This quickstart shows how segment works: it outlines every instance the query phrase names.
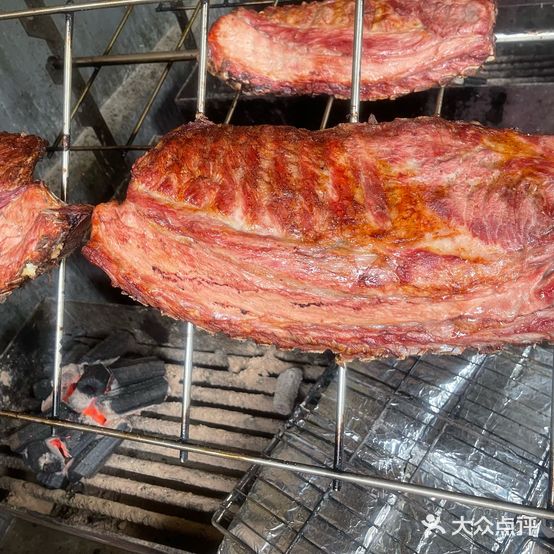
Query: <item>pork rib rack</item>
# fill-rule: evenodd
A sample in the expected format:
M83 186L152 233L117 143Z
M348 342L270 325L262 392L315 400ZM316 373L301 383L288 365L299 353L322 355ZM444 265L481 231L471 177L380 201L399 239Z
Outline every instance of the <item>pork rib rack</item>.
M355 0L324 0L316 2L269 8L261 12L240 8L216 21L209 34L209 70L246 94L330 94L342 99L350 97ZM361 99L368 100L390 98L447 83L457 76L472 74L494 51L493 31L496 9L493 0L365 0L361 84Z
M0 133L0 300L26 280L35 277L56 265L59 260L81 244L90 226L91 207L79 205L66 205L49 192L45 185L39 182L33 182L33 173L36 163L43 152L46 143L37 136L5 133Z
M420 118L381 124L347 124L317 132L275 126L237 127L196 122L174 130L135 164L126 202L102 204L94 209L91 241L84 247L86 257L109 273L113 283L138 300L204 328L283 347L319 351L330 349L347 359L390 355L403 356L425 352L456 352L468 347L491 349L509 343L531 343L554 338L554 136L527 136L510 130L491 130L476 124L448 122L437 118Z

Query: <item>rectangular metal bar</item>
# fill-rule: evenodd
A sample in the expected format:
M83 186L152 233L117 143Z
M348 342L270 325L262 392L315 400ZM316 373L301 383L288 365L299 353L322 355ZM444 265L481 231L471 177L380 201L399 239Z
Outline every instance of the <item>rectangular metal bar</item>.
M342 362L338 367L337 397L336 402L336 418L334 452L334 460L333 467L335 471L342 471L344 458L344 424L345 416L346 394L347 366ZM334 479L333 484L333 490L340 491L340 481Z
M185 348L185 359L183 369L182 405L181 420L181 432L180 437L181 441L186 442L189 437L189 430L193 363L194 339L194 325L187 321L187 332ZM209 12L209 0L201 0L201 35L199 48L198 71L197 104L196 117L202 117L205 112L206 86L207 60L207 43ZM188 458L187 450L181 450L180 455L180 461L185 462Z
M65 19L64 52L63 85L63 96L62 165L61 200L67 202L67 194L69 170L70 142L71 116L72 68L73 13L68 13ZM52 418L58 418L60 407L62 369L62 344L64 328L65 288L65 259L62 259L59 268L57 286L55 336L53 377Z
M495 36L496 43L500 44L525 42L546 41L554 41L554 31L544 30L545 31L540 31L532 32L534 31L519 33L496 33Z
M437 95L434 112L435 117L436 116L440 116L442 111L443 102L444 98L445 88L446 87L442 86L438 89Z
M181 430L180 435L181 441L185 442L189 439L190 416L191 398L192 378L193 362L194 340L194 325L187 321L186 330L185 358L183 368L182 402L181 419ZM181 450L180 455L180 461L185 462L188 458L188 454L186 450Z
M354 24L354 33L352 67L351 99L349 119L351 123L359 123L360 95L361 61L362 52L364 0L356 0ZM338 371L338 382L336 406L336 420L334 454L334 463L333 467L336 472L342 469L344 453L344 417L346 389L346 364L340 363ZM333 490L339 491L341 486L340 482L335 479L332 484Z
M351 97L350 112L349 119L351 123L359 122L360 96L361 64L363 40L363 27L364 5L364 0L356 0L354 24L354 38L353 49L352 72Z
M229 124L234 113L240 97L241 91L240 87L235 93L231 104L224 120L224 124Z
M90 56L82 56L73 58L73 67L92 67L99 68L103 66L109 66L156 63L163 63L181 61L195 60L198 54L196 50L188 50L184 51L168 51L142 52L122 54ZM53 65L57 70L61 65L60 60L53 60Z
M159 2L159 0L98 0L98 1L74 3L44 7L0 13L0 21L5 20L16 19L28 17L33 17L42 15L65 14L104 8L115 8L123 6L139 5L144 4L153 4Z
M329 117L334 103L334 96L329 96L327 100L322 119L320 126L320 130L322 130L326 128L328 124Z
M201 0L201 36L199 48L198 67L197 105L197 117L205 115L206 89L207 67L207 43L209 12L209 0Z
M93 433L171 449L179 451L184 450L193 453L221 458L241 461L261 466L298 472L357 484L368 487L394 491L431 498L438 498L471 506L475 506L549 520L554 520L554 512L546 509L512 503L485 497L452 492L419 485L410 484L377 477L373 477L349 472L337 472L331 469L283 460L267 458L199 445L183 444L180 440L170 439L164 439L154 435L131 432L49 418L5 410L0 410L0 417L5 417L16 420L45 424L55 427Z
M135 150L138 151L146 151L151 149L154 145L73 145L68 149L73 152L84 152L107 151L122 150L131 151ZM55 147L51 146L46 148L46 151L50 153L63 152L63 147Z

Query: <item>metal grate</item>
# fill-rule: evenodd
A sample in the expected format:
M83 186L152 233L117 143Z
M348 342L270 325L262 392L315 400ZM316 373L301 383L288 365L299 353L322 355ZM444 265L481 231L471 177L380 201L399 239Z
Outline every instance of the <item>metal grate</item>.
M371 477L357 472L342 471L344 431L345 398L347 371L345 366L339 367L338 392L334 420L333 460L332 469L328 469L320 459L301 462L282 461L248 453L237 454L229 449L195 444L189 440L190 422L190 392L192 388L193 326L188 324L183 373L183 394L181 400L180 433L174 438L160 437L152 434L152 429L130 433L67 422L57 419L62 361L62 340L67 331L64 327L65 304L64 283L65 262L61 263L58 277L53 370L55 393L51 420L11 410L0 410L0 416L17 420L48 423L54 428L68 428L93 431L99 434L116 437L146 445L151 449L164 448L182 452L181 461L191 455L210 455L217 459L251 463L279 470L290 470L302 474L334 479L334 488L339 490L341 482L395 491L408 492L423 498L433 497L482 507L532 515L554 520L554 511L529 507L524 508L512 501L498 501L483 497L450 492L417 484L400 483L392 478ZM65 32L63 66L64 83L63 121L61 138L62 152L62 199L66 199L66 190L69 177L69 158L71 150L70 129L72 115L88 93L98 71L92 74L82 95L72 109L71 100L73 57L72 52L74 19L80 11L124 6L129 9L138 4L156 4L158 0L98 0L90 2L51 6L0 14L0 21L45 15L62 14L65 18ZM182 5L183 11L192 12L175 49L180 50L189 35L196 17L200 17L201 36L198 49L197 114L205 113L206 89L206 43L210 0L200 0L195 5ZM356 123L359 118L359 80L360 76L363 0L356 0L354 55L352 73L352 97L349 120ZM92 146L90 150L101 148L131 150L147 147L133 143L174 61L164 57L166 67L141 113L131 134L124 145ZM497 43L509 43L532 40L554 40L554 31L545 30L534 33L497 33ZM334 102L332 97L327 100L320 127L326 127ZM241 92L235 94L224 121L230 122ZM435 113L441 114L444 89L440 89L437 98ZM117 40L117 32L125 23L125 17L112 39ZM146 63L149 57L144 55L139 62ZM158 56L150 61L161 62ZM109 55L110 48L106 48L105 55ZM215 5L221 7L228 6L224 3ZM266 2L255 2L262 5Z
M510 349L500 354L488 356L468 351L462 356L443 357L429 356L401 361L387 360L349 365L345 435L345 469L429 486L483 494L528 505L545 504L547 494L552 348ZM528 536L488 534L471 536L456 532L455 520L478 521L482 516L493 522L510 515L436 499L424 499L394 492L380 494L348 482L340 493L331 492L330 479L290 474L281 470L253 467L214 517L214 523L228 538L219 551L223 553L242 551L255 552L353 552L382 553L394 551L409 552L514 552L528 542ZM266 453L281 459L333 466L334 409L338 390L336 378L319 392L318 402L309 399L297 411L279 440ZM426 532L423 522L428 514L439 518L446 533Z
M172 450L141 444L128 440L123 442L99 473L72 486L66 490L49 490L38 484L20 457L5 447L0 447L0 496L4 499L3 506L41 513L73 527L87 526L97 531L125 535L134 544L138 538L156 545L180 547L195 551L214 550L222 536L209 524L212 515L249 466L238 460L214 460L198 454L191 454L184 465ZM198 332L193 360L189 437L191 441L218 448L231 446L253 455L260 454L280 429L286 416L277 412L273 402L279 375L293 366L302 370L304 378L299 390L301 398L328 367L325 356L298 355ZM179 437L181 416L182 362L184 353L183 324L169 319L143 307L67 302L65 316L69 332L64 336L63 363L75 362L102 338L121 329L132 329L136 342L129 354L140 356L154 355L166 361L166 375L171 392L167 400L127 419L135 432L153 434L160 438ZM0 394L4 407L18 411L29 407L33 383L43 377L43 368L52 365L52 323L55 312L55 303L48 301L40 306L0 358ZM14 423L3 420L0 424L4 435L11 433Z

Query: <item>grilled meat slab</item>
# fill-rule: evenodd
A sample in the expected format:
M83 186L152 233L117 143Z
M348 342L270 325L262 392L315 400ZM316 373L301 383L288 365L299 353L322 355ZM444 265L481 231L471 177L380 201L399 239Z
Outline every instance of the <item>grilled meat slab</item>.
M209 34L209 70L246 94L329 94L341 98L350 98L355 0L324 0L324 1L269 8L261 12L240 8L216 21ZM473 74L494 51L493 31L496 9L493 0L365 0L361 84L361 98L365 100L391 98L447 83L457 76Z
M488 129L477 124L448 122L434 117L379 124L347 124L317 132L277 126L239 127L201 123L188 124L170 133L135 165L126 201L103 204L94 209L92 236L84 251L87 258L108 272L114 284L139 301L204 328L283 347L319 351L331 349L346 359L412 355L428 351L455 352L470 347L489 349L509 343L531 343L554 338L554 136L527 136L510 130Z
M49 192L45 185L39 182L33 182L32 177L35 166L44 149L46 143L37 136L5 133L0 133L0 300L8 293L20 285L26 280L35 277L56 265L62 257L81 245L90 225L90 206L66 205Z

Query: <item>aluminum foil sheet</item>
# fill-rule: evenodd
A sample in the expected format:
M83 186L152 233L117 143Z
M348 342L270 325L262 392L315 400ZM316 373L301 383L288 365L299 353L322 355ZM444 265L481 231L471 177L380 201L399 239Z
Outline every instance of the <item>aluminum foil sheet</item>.
M350 364L348 370L344 470L536 506L545 506L548 483L549 436L553 349L540 347L511 348L492 356L469 351L461 356L427 356L399 361L389 360ZM552 551L548 543L537 539L541 521L493 510L467 507L453 502L382 491L343 482L341 491L333 491L330 479L267 468L252 468L213 519L226 536L220 548L220 554L251 552L264 553L426 553L497 552L534 554ZM268 452L274 458L332 467L335 423L336 379L332 379L299 408Z

